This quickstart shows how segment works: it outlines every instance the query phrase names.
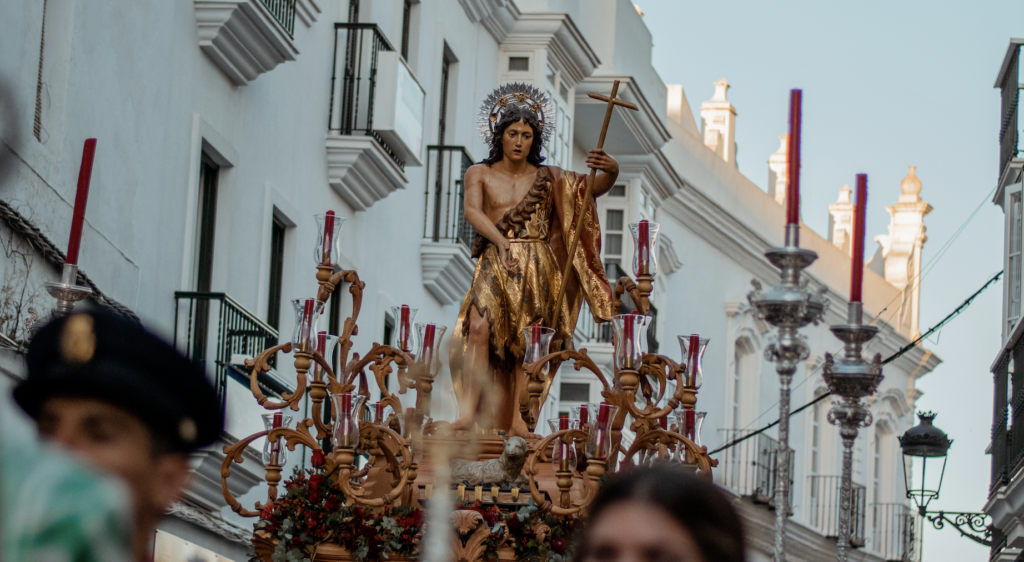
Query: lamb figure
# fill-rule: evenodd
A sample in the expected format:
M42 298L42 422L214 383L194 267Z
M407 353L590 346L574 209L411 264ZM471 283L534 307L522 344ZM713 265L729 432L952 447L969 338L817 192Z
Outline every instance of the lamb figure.
M527 442L521 437L513 436L506 439L504 443L504 450L499 458L481 461L453 460L450 465L452 484L466 483L472 486L487 484L508 485L515 485L528 483L527 477L522 474L528 451Z

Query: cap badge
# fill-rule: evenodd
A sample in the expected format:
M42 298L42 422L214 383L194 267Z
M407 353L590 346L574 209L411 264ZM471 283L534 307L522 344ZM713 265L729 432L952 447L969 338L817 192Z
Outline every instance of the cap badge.
M80 364L86 363L92 359L95 353L96 345L96 337L94 331L94 321L91 316L84 314L76 314L69 317L64 326L61 335L60 349L64 360L69 363Z
M190 418L184 418L179 424L178 431L180 439L187 444L194 442L197 436L197 427L195 422Z

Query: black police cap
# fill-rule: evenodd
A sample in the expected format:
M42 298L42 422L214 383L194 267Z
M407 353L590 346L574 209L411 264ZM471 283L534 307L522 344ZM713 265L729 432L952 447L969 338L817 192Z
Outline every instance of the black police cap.
M33 419L38 416L44 401L55 396L92 398L112 404L136 415L157 435L166 440L173 451L188 452L212 443L220 436L225 422L217 394L203 370L163 340L127 318L105 311L84 311L48 323L31 339L27 355L28 377L12 391L15 400Z

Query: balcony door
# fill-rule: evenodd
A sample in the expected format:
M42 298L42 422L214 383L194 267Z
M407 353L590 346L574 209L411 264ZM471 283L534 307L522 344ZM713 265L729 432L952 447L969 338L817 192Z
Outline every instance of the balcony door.
M204 154L201 161L199 183L199 198L195 261L195 291L199 293L207 293L211 292L213 270L219 166ZM195 320L193 331L192 360L205 366L209 334L210 301L205 298L197 298Z

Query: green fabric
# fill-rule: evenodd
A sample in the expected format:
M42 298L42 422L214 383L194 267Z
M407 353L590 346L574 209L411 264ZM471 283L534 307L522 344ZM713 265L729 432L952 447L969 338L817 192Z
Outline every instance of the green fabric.
M0 556L4 561L35 562L129 562L131 538L127 493L121 485L86 468L62 453L26 440L8 437L0 439Z

